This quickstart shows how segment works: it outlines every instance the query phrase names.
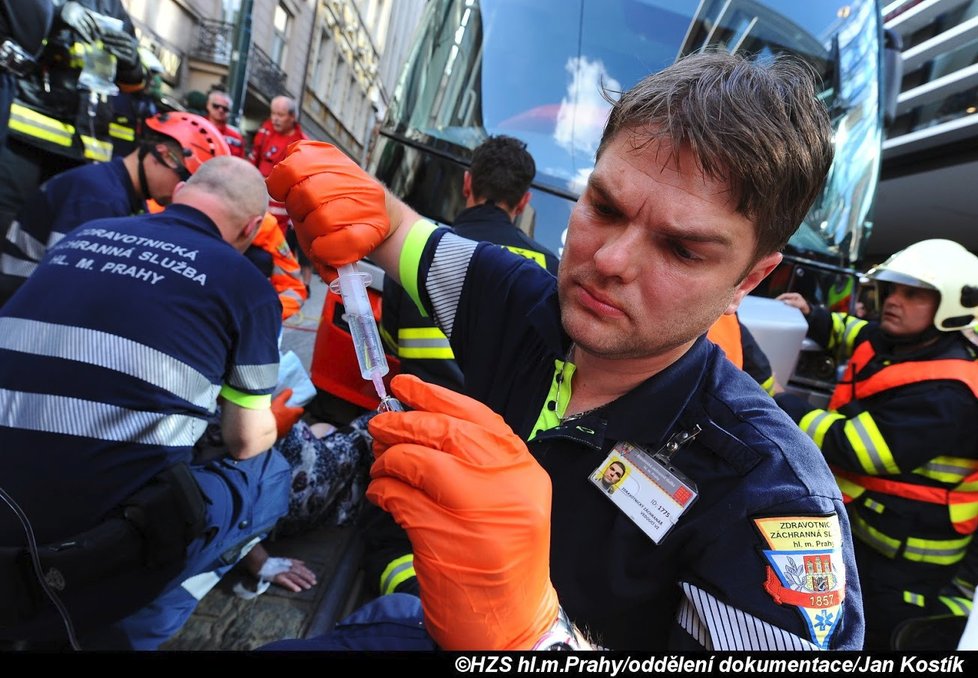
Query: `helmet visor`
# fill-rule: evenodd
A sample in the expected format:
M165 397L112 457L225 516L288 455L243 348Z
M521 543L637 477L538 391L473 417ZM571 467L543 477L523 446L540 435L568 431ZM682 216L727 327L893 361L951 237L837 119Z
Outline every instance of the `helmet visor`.
M895 283L913 287L933 290L937 290L936 287L913 276L884 268L879 269L875 268L867 272L867 277L872 280L879 282Z

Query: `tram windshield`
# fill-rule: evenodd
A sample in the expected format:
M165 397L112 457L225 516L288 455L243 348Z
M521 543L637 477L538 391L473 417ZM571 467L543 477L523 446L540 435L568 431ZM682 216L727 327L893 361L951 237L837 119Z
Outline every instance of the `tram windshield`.
M384 132L467 163L470 151L490 135L506 134L525 140L537 163L536 189L564 199L575 200L593 167L594 155L610 106L602 93L613 97L649 73L664 68L680 56L705 49L740 51L762 60L786 52L800 56L815 68L821 79L821 97L831 113L836 132L836 160L823 193L790 244L796 251L843 263L858 259L869 230L867 218L878 178L881 125L879 110L879 29L876 3L860 0L844 4L818 2L734 0L434 0L429 2L417 39L388 112ZM536 233L539 240L559 252L562 222L555 233Z

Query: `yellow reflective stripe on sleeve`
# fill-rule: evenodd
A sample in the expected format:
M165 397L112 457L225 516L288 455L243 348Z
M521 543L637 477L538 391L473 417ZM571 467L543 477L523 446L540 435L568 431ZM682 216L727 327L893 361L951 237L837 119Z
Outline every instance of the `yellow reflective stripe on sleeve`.
M844 477L836 475L835 479L843 495L851 499L855 499L861 496L865 492L865 488L858 484Z
M774 396L775 380L773 373L770 377L760 384L766 393L771 396Z
M972 601L961 597L943 596L939 596L938 599L942 603L951 611L954 616L968 616L972 608Z
M839 344L845 332L845 324L843 315L838 313L831 313L832 329L829 337L827 349L832 350Z
M978 502L974 501L957 504L949 504L949 516L952 523L956 526L967 523L975 518L978 514ZM963 532L964 529L957 530Z
M428 317L420 301L420 294L418 288L418 275L421 257L428 240L437 227L432 223L424 219L418 219L411 227L400 254L399 267L400 284L419 309L424 317Z
M843 415L820 409L809 411L799 422L799 426L806 434L810 436L818 447L821 448L826 434L831 425L837 421L845 419Z
M925 607L925 600L923 595L905 591L903 593L903 602L921 607Z
M898 539L891 538L871 526L860 516L854 512L850 514L851 522L851 529L853 536L860 539L867 544L887 557L894 558L899 550L901 543Z
M928 540L911 537L907 539L904 556L907 560L944 565L948 565L958 562L964 558L967 547L971 540L971 535L960 539L946 540Z
M400 328L398 334L398 354L400 358L415 359L454 359L454 355L448 339L438 327L424 327L422 328Z
M842 338L847 354L851 355L853 350L855 339L863 327L867 325L867 321L853 316L844 316L844 330Z
M390 562L380 576L379 590L382 596L396 592L397 587L405 581L416 576L413 564L413 554L408 554Z
M532 260L540 266L546 269L546 259L544 254L533 250L508 245L503 247L508 250L525 258Z
M84 157L100 162L105 162L111 160L112 155L112 143L106 142L84 135L80 135L84 148Z
M115 138L126 141L135 141L135 130L130 127L113 122L109 122L109 135Z
M73 126L37 112L16 102L11 107L9 128L24 135L34 137L48 142L67 147L71 146L75 130Z
M959 483L956 487L955 490L959 492L978 492L978 478L973 480Z
M878 514L882 514L884 512L885 508L883 504L870 498L863 499L863 504L867 509L872 511Z
M900 472L893 455L869 412L864 412L845 422L844 429L845 435L864 471L871 475L894 475Z
M978 470L978 460L948 456L938 456L922 466L913 470L913 473L942 482L950 484L958 484L966 477Z
M239 391L228 385L225 385L221 388L220 395L229 401L243 408L256 410L270 408L271 400L271 394L257 395L249 394Z

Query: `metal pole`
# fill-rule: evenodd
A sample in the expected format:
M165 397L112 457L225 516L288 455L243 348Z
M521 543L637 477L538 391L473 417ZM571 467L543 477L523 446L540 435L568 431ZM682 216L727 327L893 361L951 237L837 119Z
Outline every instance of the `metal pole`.
M247 83L248 58L250 50L253 0L242 0L235 25L234 31L232 51L229 63L228 84L228 93L232 103L232 110L230 114L230 124L238 126L243 112Z

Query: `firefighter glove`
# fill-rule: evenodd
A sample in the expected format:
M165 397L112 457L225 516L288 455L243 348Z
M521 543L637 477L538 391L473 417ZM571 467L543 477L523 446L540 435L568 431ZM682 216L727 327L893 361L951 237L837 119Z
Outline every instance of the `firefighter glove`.
M138 49L138 43L135 37L123 31L107 30L102 32L102 41L107 51L116 57L118 70L120 73L131 72L139 68L140 64Z
M271 406L271 410L275 418L277 431L277 440L286 436L294 425L298 422L304 412L304 407L292 407L287 405L287 402L294 392L291 388L286 388L277 396L272 401Z
M92 43L100 37L101 32L93 12L73 0L68 0L61 8L59 15L59 20L77 33L83 42Z
M284 202L293 223L299 244L326 280L336 278L335 267L359 261L382 243L389 233L389 223L383 186L341 151L328 143L311 141L299 141L290 146L286 157L273 168L266 181L271 198Z
M411 409L405 412L381 413L369 422L377 457L372 467L367 497L390 514L408 533L414 552L414 561L428 633L446 650L528 650L556 622L559 602L549 576L551 485L549 477L501 417L482 404L447 389L428 384L411 375L397 375L392 382L393 394Z

